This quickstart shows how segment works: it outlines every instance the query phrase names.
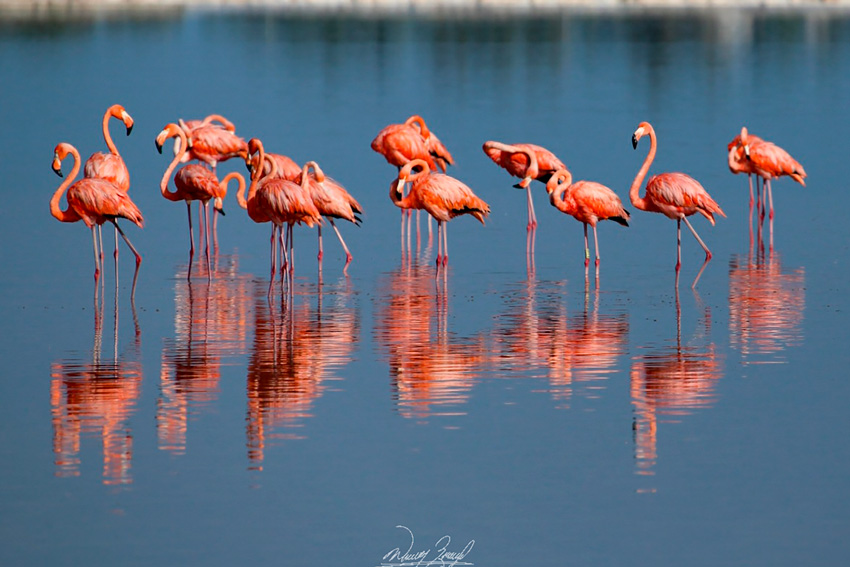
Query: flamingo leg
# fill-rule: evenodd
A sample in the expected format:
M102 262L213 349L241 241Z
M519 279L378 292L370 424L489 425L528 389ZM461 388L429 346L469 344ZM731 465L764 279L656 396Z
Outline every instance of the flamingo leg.
M213 245L216 252L218 251L217 230L217 225L218 213L217 209L213 208Z
M271 228L270 249L270 283L268 292L268 296L271 296L272 291L275 278L276 268L277 252L276 248L277 244L277 226L273 223L271 223L272 229Z
M323 256L322 236L321 231L321 224L319 224L318 227L318 259L319 263L321 263Z
M678 280L678 274L680 270L681 266L681 219L677 219L677 262L675 268L677 276L677 282Z
M773 228L774 212L772 196L772 191L770 179L766 181L767 187L767 191L766 191L770 209L769 212L769 222L770 244L771 251L773 247Z
M99 244L99 254L100 268L101 272L105 272L104 263L104 252L102 232L102 225L97 225L98 238Z
M442 221L438 221L438 230L437 228L438 236L438 253L436 259L436 264L438 273L441 265L441 261L443 248L442 225Z
M588 242L587 223L583 223L584 235L584 245L585 247L584 252L585 258L584 263L586 270L589 265L589 256L590 258Z
M137 279L142 258L141 256L120 227L114 219L111 219L114 225L117 233L121 236L134 255L136 261L132 286L131 295L131 301L134 300ZM117 254L116 256L116 282L117 280Z
M98 245L96 229L94 224L91 228L92 232L95 267L94 275L95 285L98 282L100 274L100 257L98 249ZM97 292L97 286L96 289Z
M205 202L200 202L201 210L203 211L205 235L206 239L205 248L205 252L207 261L208 273L208 279L211 279L211 272L210 239L209 201Z
M598 270L600 262L600 258L598 242L596 225L593 225L594 242L595 250L595 265Z
M289 243L289 270L290 274L294 273L294 226L292 222L288 226L289 235L288 239Z
M192 222L191 201L186 201L187 207L189 228L190 240L190 264L193 257L195 249Z
M530 185L526 188L527 192L528 214L528 221L527 230L534 230L537 226L537 222L533 204Z
M352 256L341 235L332 218L329 218L330 223L334 230L346 254L346 260L344 270L345 273L348 266L352 260Z
M444 244L443 245L444 253L442 261L443 266L446 266L448 263L448 254L447 231L447 222L442 222L443 236L443 240ZM438 224L438 230L440 228Z
M682 219L693 234L705 252L706 254L706 260L711 260L712 256L711 252L692 226L686 217L683 217Z
M404 238L405 231L404 229L404 225L406 213L405 209L401 209L401 228L400 241L401 245L402 257L404 258L405 253Z
M117 264L118 257L119 255L118 242L118 233L117 228L114 232L114 239L115 243L114 254L114 258Z

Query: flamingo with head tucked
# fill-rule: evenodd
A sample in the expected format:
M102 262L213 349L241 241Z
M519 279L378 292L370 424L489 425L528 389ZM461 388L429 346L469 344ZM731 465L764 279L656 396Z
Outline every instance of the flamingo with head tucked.
M346 260L343 271L347 274L347 268L353 258L334 222L334 218L344 219L359 226L361 219L358 215L362 214L363 210L361 206L347 191L344 187L333 179L325 176L323 171L315 161L308 161L304 167L305 171L313 170L307 176L307 184L314 204L322 216L328 219L336 234L346 254ZM318 260L321 264L323 253L321 231L321 225L318 225ZM300 180L303 185L304 180Z
M73 156L74 164L71 173L55 192L50 202L50 210L52 215L61 222L75 222L81 220L92 232L95 261L94 279L97 283L102 267L102 255L99 249L95 228L106 222L111 222L136 257L136 277L141 261L141 256L116 222L118 218L126 218L141 228L144 221L140 211L127 194L110 181L98 178L84 178L72 183L80 170L81 158L75 147L67 143L60 143L55 147L52 168L62 178L61 163L69 153ZM60 207L60 199L67 189L67 208L63 211ZM134 275L133 292L136 279Z
M677 286L681 262L681 221L684 221L705 252L706 256L704 266L711 259L712 254L690 223L687 217L696 213L702 214L714 225L714 214L726 216L720 207L697 180L683 173L662 173L654 176L647 182L644 197L639 196L640 187L656 154L657 148L657 139L653 127L647 122L641 122L632 137L632 145L636 149L640 138L647 134L650 139L650 149L630 188L630 200L635 207L644 211L661 213L668 217L677 221L677 262L675 268ZM701 270L691 287L695 287L702 271Z
M589 250L587 229L588 225L592 226L595 246L595 266L599 266L600 258L596 227L599 220L611 220L627 227L630 216L628 211L624 209L620 198L609 188L599 183L588 181L578 181L573 183L571 173L564 168L552 175L546 185L546 189L549 194L551 204L561 211L572 216L584 224L585 260L585 268L589 265Z
M483 150L496 164L505 169L513 176L523 180L514 187L526 189L527 193L528 221L527 230L531 231L537 227L537 221L533 205L530 186L532 180L538 180L545 184L554 172L566 168L562 161L550 151L540 146L532 144L506 144L495 141L488 141L483 144Z

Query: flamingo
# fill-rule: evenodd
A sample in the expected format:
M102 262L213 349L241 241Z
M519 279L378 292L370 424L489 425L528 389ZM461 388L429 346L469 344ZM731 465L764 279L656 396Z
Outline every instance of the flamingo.
M156 139L157 150L161 153L164 141L170 137L178 137L181 151L176 155L166 170L161 181L161 194L167 199L173 201L185 201L187 205L190 237L190 260L194 253L194 241L191 216L191 202L197 199L200 203L199 215L203 214L201 233L202 241L206 233L206 253L209 266L209 220L206 204L213 199L214 209L224 215L222 200L224 196L219 181L213 172L200 164L189 164L181 168L174 177L176 191L169 191L168 186L169 179L172 172L186 152L187 137L182 128L174 123L170 123L159 133Z
M534 210L530 187L531 181L535 179L545 184L554 172L567 167L550 151L540 146L532 144L506 144L494 141L488 141L483 144L483 150L496 164L505 169L513 176L523 180L514 187L527 190L528 221L527 230L531 231L537 227L537 220Z
M262 144L257 140L252 147L256 148L257 155L251 163L251 183L245 203L238 197L241 206L247 209L251 218L257 222L273 222L271 245L271 280L274 280L276 254L275 249L275 229L281 235L283 225L287 224L289 250L288 259L288 268L291 273L294 268L293 224L304 223L311 227L322 223L321 215L312 200L307 185L308 169L306 165L302 168L301 185L279 177L275 161L265 156ZM269 173L264 173L266 160L270 163L271 169Z
M432 173L427 162L421 159L414 159L402 168L398 175L397 181L391 185L390 198L397 207L404 209L423 209L438 221L438 244L437 267L444 266L448 264L447 232L445 223L459 215L470 214L484 224L484 219L490 212L489 205L473 193L471 189L459 180L442 173ZM412 183L409 194L403 198L403 187L408 182ZM413 168L422 168L414 173Z
M230 129L233 125L218 115L211 115L195 126L195 121L182 122L180 126L187 135L188 145L181 153L181 162L197 160L210 166L215 173L217 163L236 157L247 158L248 149L247 144L243 138L239 137ZM227 123L223 126L212 123L219 118Z
M113 117L121 119L125 126L127 135L131 133L135 122L122 105L116 104L109 107L103 117L102 126L103 136L109 152L96 152L89 157L84 166L84 176L88 178L99 178L111 181L121 190L125 192L130 189L130 176L126 165L110 135L108 127L109 119Z
M102 127L103 136L109 152L96 152L90 156L84 165L84 177L105 179L112 182L121 190L125 192L129 191L130 185L130 178L128 169L126 165L110 135L108 127L109 119L113 117L121 119L125 126L127 135L131 133L134 123L132 118L121 105L116 104L109 107L103 116ZM114 256L117 260L118 250L118 232L116 229Z
M275 162L276 170L275 177L283 178L298 183L300 182L301 168L295 161L285 155L268 152L263 149L263 155L269 158ZM248 159L246 159L246 165L250 165L250 157L257 153L263 142L256 138L252 138L248 143ZM272 168L270 160L264 159L262 165L266 174L270 173Z
M144 220L140 211L127 194L110 181L98 178L83 178L71 184L81 169L81 158L76 148L68 143L60 143L55 147L52 167L55 173L62 178L61 163L69 153L73 156L74 164L69 176L56 190L50 202L50 210L52 215L61 222L74 222L82 220L86 226L92 230L95 264L94 278L97 284L101 269L101 255L99 251L95 228L108 221L113 224L135 256L136 262L136 271L134 276L133 295L135 290L135 281L142 258L117 223L117 218L125 218L142 228ZM60 207L60 199L67 189L66 199L69 206L63 212Z
M417 129L425 142L425 146L437 165L444 174L448 165L454 165L454 160L450 153L434 132L427 127L423 118L418 115L413 115L405 121L406 125L411 126Z
M763 184L770 208L769 216L772 246L773 219L774 215L771 184L771 179L787 175L805 187L805 179L807 175L801 164L792 157L782 148L772 143L748 134L746 127L742 127L740 138L741 145L754 173L763 178ZM759 216L762 223L765 213L763 205Z
M561 169L552 175L546 185L546 189L549 194L551 204L561 211L572 216L584 224L585 258L585 269L589 264L589 252L587 230L588 224L592 226L596 256L594 265L599 266L600 259L596 227L598 220L611 220L627 227L630 216L628 211L624 209L620 198L609 188L596 182L582 181L572 182L572 175L567 169Z
M340 218L351 222L359 226L361 220L359 216L363 211L361 206L347 191L344 187L334 180L325 176L323 171L315 161L308 161L304 167L305 171L313 170L312 174L306 179L312 200L321 215L328 219L341 243L346 255L346 260L343 272L347 273L347 268L353 258L334 222L334 218ZM321 264L323 254L321 231L321 225L318 225L318 260ZM302 179L302 184L306 180Z
M639 210L663 213L666 217L677 220L677 262L675 268L677 286L681 262L681 221L684 221L703 249L706 255L703 267L713 256L686 217L698 212L715 225L714 213L727 217L720 207L697 180L683 173L663 173L653 176L647 183L644 197L639 197L639 189L657 152L657 139L653 127L647 122L641 122L632 137L632 145L636 150L639 139L645 135L650 137L650 150L632 184L629 193L631 203ZM691 286L695 286L701 274L702 268Z

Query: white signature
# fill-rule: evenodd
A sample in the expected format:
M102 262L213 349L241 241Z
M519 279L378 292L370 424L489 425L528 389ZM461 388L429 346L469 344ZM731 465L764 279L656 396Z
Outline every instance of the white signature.
M383 562L377 567L407 567L456 566L470 566L475 564L464 560L476 543L471 539L461 551L449 551L448 547L451 542L451 537L447 535L442 536L435 544L435 549L427 549L419 551L413 551L414 543L414 534L407 526L399 525L395 527L408 531L410 538L410 544L404 552L398 547L391 550L383 556ZM432 552L436 553L433 557Z

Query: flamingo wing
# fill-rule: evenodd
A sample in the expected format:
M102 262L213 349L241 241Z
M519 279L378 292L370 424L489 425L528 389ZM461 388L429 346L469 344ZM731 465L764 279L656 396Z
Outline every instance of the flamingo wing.
M383 155L390 164L402 167L408 162L414 159L422 159L427 162L432 171L438 169L418 130L413 127L402 124L395 124L384 128L372 142L371 146L373 150Z
M267 182L257 190L256 196L260 206L266 210L269 217L277 224L303 222L311 227L322 222L320 215L309 194L301 186L284 179L274 179Z
M714 225L714 213L727 216L698 181L686 174L676 172L674 173L664 173L653 176L648 182L646 188L646 196L660 212L673 219L678 219L698 212L708 218Z
M192 130L190 146L193 153L197 158L207 162L209 157L215 161L223 161L232 157L247 155L248 147L244 139L219 126L213 125L206 125Z
M483 224L485 216L489 215L490 209L489 205L474 194L470 188L460 181L446 174L433 173L425 179L413 184L415 189L418 184L421 188L420 197L423 208L440 221L447 221L456 216L464 214L471 214Z
M178 190L183 194L185 199L206 201L217 196L221 190L219 181L213 172L201 165L195 164L190 164L181 168L174 177L175 184Z
M112 183L106 180L97 178L83 178L72 185L67 192L67 200L72 209L82 218L86 225L101 224L108 220L116 218L126 218L138 226L143 228L143 217L140 211L127 194Z
M750 159L761 176L768 178L784 175L788 175L792 177L800 183L805 186L804 179L806 174L802 166L786 151L780 147L770 142L758 142L760 143L750 144Z
M84 176L88 178L98 178L105 179L112 182L120 189L124 191L128 191L130 186L130 179L129 172L124 161L120 155L104 152L96 152L89 157L84 166Z
M598 220L605 220L610 219L627 226L630 215L623 207L621 200L610 188L599 183L588 181L579 181L572 184L567 191L576 202L578 215L573 215L578 219L594 226Z

